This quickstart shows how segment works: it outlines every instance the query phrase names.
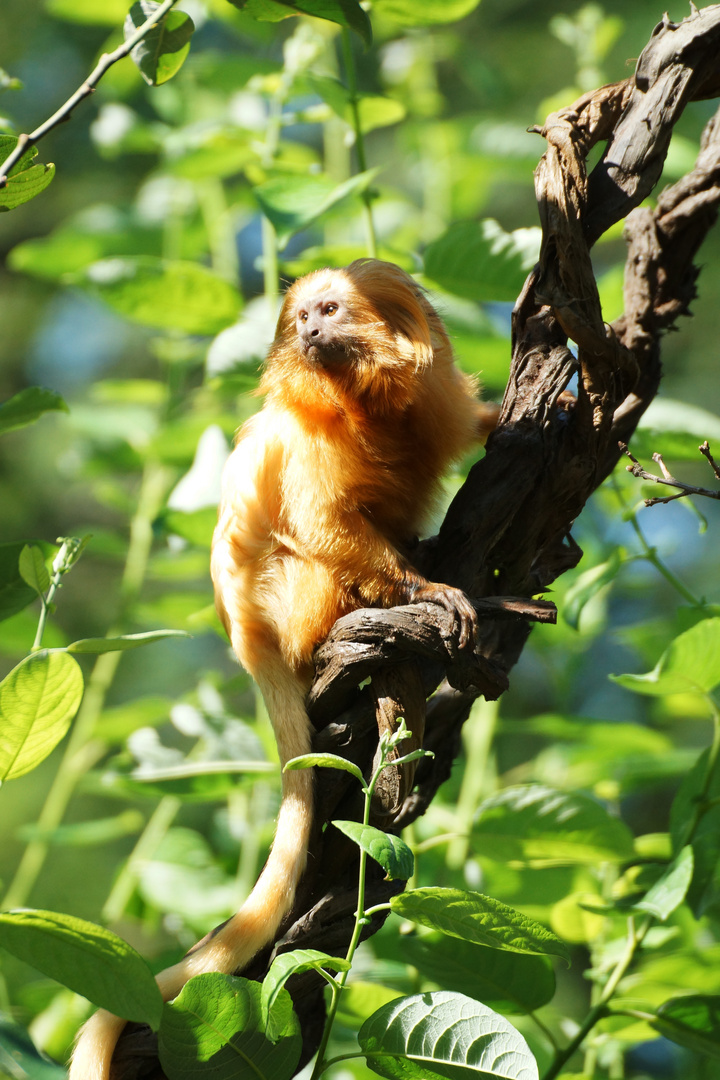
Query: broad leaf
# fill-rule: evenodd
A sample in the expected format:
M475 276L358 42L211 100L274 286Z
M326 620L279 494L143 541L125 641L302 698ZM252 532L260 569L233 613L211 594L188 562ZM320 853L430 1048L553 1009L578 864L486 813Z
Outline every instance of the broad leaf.
M664 922L680 905L685 899L693 876L694 862L692 846L685 846L660 879L651 887L643 898L634 906L638 909L649 913Z
M716 762L708 781L708 770L710 766L710 752L707 748L698 758L692 768L683 779L671 806L670 817L671 833L674 851L679 852L687 843L692 842L694 871L691 883L687 893L687 901L697 918L720 900L720 806L720 768Z
M241 306L241 298L234 286L208 269L196 263L164 260L150 256L106 258L90 265L80 279L116 311L144 325L196 335L213 335L234 322Z
M30 387L20 392L0 405L0 434L24 427L35 422L40 416L49 411L69 411L68 407L62 397L53 391L40 387Z
M355 31L368 47L372 41L372 30L369 17L360 4L359 0L228 0L232 5L261 21L279 21L293 14L303 13L337 23Z
M548 1003L555 994L555 977L550 961L545 957L499 950L471 943L437 932L429 934L403 934L400 950L402 960L416 968L420 974L442 988L464 994L504 1013L525 1013L533 1011Z
M480 1003L462 995L443 990L394 1000L380 1008L360 1029L358 1040L370 1068L381 1076L399 1080L433 1080L444 1078L461 1080L501 1078L505 1080L538 1080L537 1064L523 1037L506 1019Z
M184 631L168 629L125 635L109 638L96 638L80 639L68 645L66 651L70 653L81 654L97 654L134 649L167 638L186 638L191 636Z
M106 26L114 28L121 24L126 15L128 6L127 0L45 0L45 10L52 16L74 22Z
M24 582L40 596L44 595L50 585L50 578L41 549L35 545L25 545L20 554L18 566L20 574Z
M545 864L580 863L592 865L602 861L621 861L631 857L634 851L632 834L623 822L609 814L602 806L586 796L562 792L542 785L524 785L504 789L483 802L478 811L472 834L474 847L479 854L504 861L511 859Z
M457 21L472 12L478 5L480 0L409 0L374 0L373 10L395 20L405 26L424 26Z
M0 545L0 622L16 614L37 599L37 592L25 582L20 574L19 561L22 551L26 545L23 541L16 541ZM32 540L31 544L42 551L46 561L53 559L58 550L57 545L50 545L43 541Z
M0 1075L11 1080L67 1080L66 1069L40 1054L30 1039L25 1028L0 1015ZM6 1066L12 1061L13 1072L6 1072L3 1066L4 1062Z
M327 177L301 176L285 176L273 178L253 189L256 198L263 212L272 223L277 233L280 246L284 246L294 234L308 226L328 210L346 198L366 190L379 170L373 169L357 175L338 185Z
M31 146L11 169L7 183L0 191L0 212L12 209L28 201L43 191L51 182L55 174L55 165L32 164L38 153L36 146ZM0 135L0 167L18 144L16 136Z
M660 1006L652 1026L668 1039L701 1054L715 1058L720 1058L720 996L710 995L689 995L672 999Z
M192 19L184 12L176 10L167 13L132 50L130 54L145 81L151 85L159 85L169 80L181 67L188 54L194 26ZM161 6L152 0L138 0L131 7L124 24L124 35L126 42Z
M30 771L48 756L66 732L81 702L83 691L83 679L81 670L76 660L64 652L49 652L44 650L28 657L15 667L0 683L0 781L19 777Z
M260 1077L270 1077L274 1080L290 1080L298 1063L301 1047L299 1023L292 1009L292 1002L286 990L280 989L273 1006L273 1041L268 1038L261 1003L262 988L258 983L215 973L199 975L187 984L172 1005L166 1005L159 1040L159 1058L169 1080L192 1080L211 1075L219 1080L256 1080Z
M458 296L477 301L514 301L522 288L526 276L538 258L541 230L534 228L519 229L507 234L495 220L487 219L480 222L456 223L442 236L428 246L424 255L426 275L444 289Z
M306 949L299 949L281 954L275 958L262 984L261 1006L262 1017L268 1028L268 1035L275 1042L274 1019L271 1014L279 993L290 977L303 971L328 969L335 972L349 970L350 964L344 959L332 957L318 950Z
M313 767L333 768L348 772L355 776L364 786L364 778L358 766L344 758L337 755L326 753L315 753L305 755L292 759L285 764L284 771Z
M613 681L634 692L647 695L658 696L690 692L709 693L720 683L720 617L703 620L675 639L661 657L654 669L646 674L610 676Z
M391 909L401 917L465 941L513 952L541 955L557 955L568 959L568 948L545 927L505 904L483 894L451 888L422 888L391 897Z
M382 866L389 880L407 880L412 876L414 868L414 859L412 851L404 841L397 837L386 833L374 827L351 821L341 820L334 820L333 825L352 840L372 858Z
M583 572L568 589L563 599L562 610L563 617L568 624L577 630L579 625L580 616L586 604L604 587L614 581L625 560L621 549L615 549L609 559Z
M15 956L100 1006L128 1019L149 1024L155 1029L159 1026L163 1005L161 994L147 964L133 948L107 929L71 916L40 910L23 910L15 912L0 913L0 945Z

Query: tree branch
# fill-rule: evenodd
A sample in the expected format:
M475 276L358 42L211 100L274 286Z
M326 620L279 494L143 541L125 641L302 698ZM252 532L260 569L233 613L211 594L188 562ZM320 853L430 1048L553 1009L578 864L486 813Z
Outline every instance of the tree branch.
M98 83L111 66L128 55L137 44L144 39L152 28L159 23L177 2L177 0L163 0L159 7L140 27L112 52L103 54L96 66L81 85L61 107L42 124L29 134L21 134L15 147L0 166L0 189L6 187L11 170L16 165L28 148L36 143L61 123L69 119L72 112L79 103L93 93Z

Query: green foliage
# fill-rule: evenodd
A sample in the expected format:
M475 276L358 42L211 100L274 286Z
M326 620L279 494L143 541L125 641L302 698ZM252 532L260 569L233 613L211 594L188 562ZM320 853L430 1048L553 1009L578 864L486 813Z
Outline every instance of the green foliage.
M344 769L365 793L365 821L335 823L361 852L354 940L344 958L307 949L278 955L263 985L221 975L201 975L164 1009L145 961L97 921L119 929L164 967L233 909L253 885L271 842L279 781L272 734L248 680L232 662L213 606L207 566L221 469L234 430L257 409L258 366L273 335L281 282L376 252L418 275L445 318L460 364L499 398L510 366L509 309L540 249L531 173L543 144L525 129L593 85L626 77L658 17L651 0L558 12L553 4L478 4L476 0L204 0L187 14L174 7L52 132L52 152L64 167L60 184L27 148L0 194L7 271L0 281L0 455L0 714L0 799L3 908L60 907L73 915L33 910L0 915L0 1008L0 1072L53 1080L64 1072L34 1047L63 1059L88 1006L70 992L157 1027L167 1076L292 1077L299 1058L299 1032L287 988L298 973L325 980L330 1018L313 1076L538 1077L706 1080L718 1051L720 868L720 657L716 502L705 505L706 534L682 504L639 510L646 489L620 467L572 530L585 553L579 567L554 583L560 624L535 629L501 704L478 703L464 730L463 763L401 841L368 825L373 782L345 758L315 753L286 766ZM113 52L160 5L110 0L46 0L52 48L24 5L11 5L0 65L22 72L26 95L4 93L0 159L12 152L31 108L53 113L103 52ZM632 452L645 460L659 451L681 478L709 487L714 482L697 444L720 445L716 309L718 242L707 239L694 318L662 343L673 396L652 403L632 440ZM621 313L623 256L618 233L598 243L594 257L607 321ZM364 894L369 858L412 889L368 914ZM692 162L706 105L700 103L672 147L665 172L675 177ZM388 913L383 931L359 945L367 918ZM447 483L448 498L460 482L468 460ZM18 88L3 69L0 90Z

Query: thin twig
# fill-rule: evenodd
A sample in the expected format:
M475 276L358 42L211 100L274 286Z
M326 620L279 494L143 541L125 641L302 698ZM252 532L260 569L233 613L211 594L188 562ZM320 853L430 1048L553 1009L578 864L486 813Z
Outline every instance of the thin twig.
M112 52L103 54L93 71L75 92L56 112L30 134L21 134L15 147L0 166L0 189L6 187L11 170L22 157L28 147L34 145L49 132L61 123L67 120L74 109L80 102L93 93L100 80L110 67L129 54L136 45L145 38L151 29L160 22L178 0L165 0L158 9L121 45Z
M638 478L648 481L677 488L677 493L664 497L656 497L643 500L646 506L664 504L689 495L700 495L713 499L720 500L720 492L692 485L687 484L672 476L659 453L654 453L653 458L660 466L663 476L658 476L646 471L629 450L626 444L622 442L618 444L625 455L633 462L625 468ZM720 480L720 470L710 455L709 446L707 441L698 449L707 457Z
M720 465L718 465L711 454L709 444L707 440L705 440L698 449L706 458L710 464L717 478L720 480Z

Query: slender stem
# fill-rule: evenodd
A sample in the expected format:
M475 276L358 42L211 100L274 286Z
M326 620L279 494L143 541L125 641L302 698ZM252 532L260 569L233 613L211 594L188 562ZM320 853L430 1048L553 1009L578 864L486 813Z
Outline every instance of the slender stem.
M36 633L31 652L37 652L41 647L49 611L62 576L60 572L56 571L52 578L46 595L40 597L41 601L41 610Z
M68 118L78 104L93 93L100 80L110 67L129 54L136 45L145 38L151 29L160 22L178 0L163 0L157 10L129 37L113 52L103 54L96 66L84 82L58 110L30 134L21 134L16 146L0 167L0 190L6 186L11 169L15 166L30 145L34 145L50 131Z
M649 915L638 930L636 927L634 917L628 919L628 935L624 952L605 985L598 1001L590 1010L573 1040L563 1049L557 1052L549 1068L543 1075L542 1080L554 1080L559 1074L564 1066L581 1046L587 1036L598 1022L607 1013L607 1004L614 994L619 983L626 973L653 920Z
M545 1037L554 1049L555 1053L559 1053L560 1049L556 1039L553 1033L550 1029L540 1018L537 1013L531 1011L528 1015Z
M688 603L695 607L703 607L702 601L696 597L659 557L655 548L649 544L639 524L635 510L630 510L629 519L641 546L644 558L654 566L658 571ZM625 510L629 509L626 501L623 496L617 480L613 477L613 486L619 501Z
M349 29L342 27L342 40L343 56L354 132L359 173L367 172L367 162L359 109L359 99L355 63ZM378 247L372 212L372 194L367 188L360 194L363 204L368 254L372 259L377 257Z
M105 744L94 738L95 728L123 653L119 651L99 654L87 683L82 703L71 732L63 758L38 819L40 837L51 835L60 825L79 780L105 753ZM150 461L146 466L136 513L131 524L130 541L121 587L122 602L121 617L138 594L145 575L152 539L152 522L160 511L169 485L170 475L164 467ZM49 851L49 841L39 838L27 844L17 870L3 900L4 908L20 907L26 904ZM115 636L121 631L116 625L108 631L108 636Z
M109 923L117 922L123 915L135 889L143 866L154 855L182 805L179 798L172 796L167 796L161 799L147 823L132 852L116 880L103 908L103 919Z

